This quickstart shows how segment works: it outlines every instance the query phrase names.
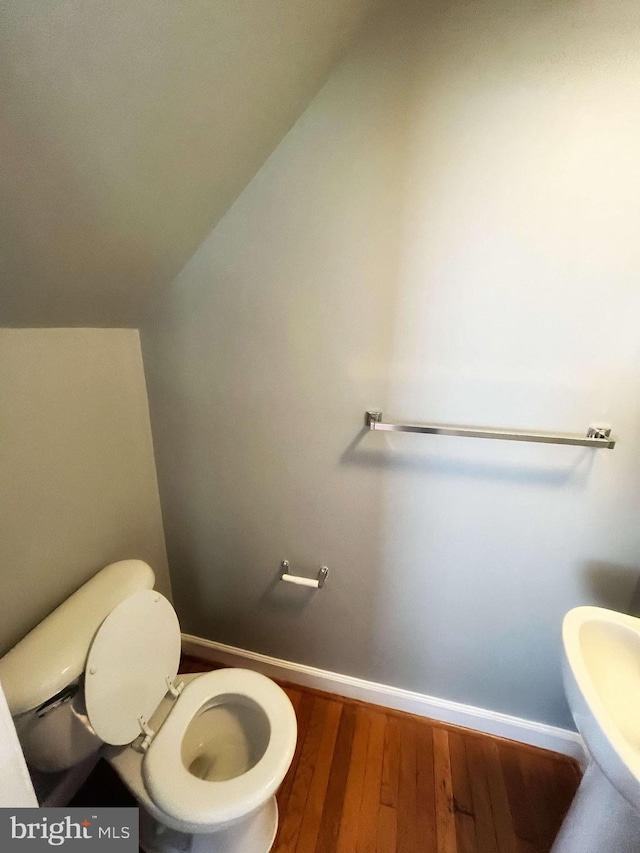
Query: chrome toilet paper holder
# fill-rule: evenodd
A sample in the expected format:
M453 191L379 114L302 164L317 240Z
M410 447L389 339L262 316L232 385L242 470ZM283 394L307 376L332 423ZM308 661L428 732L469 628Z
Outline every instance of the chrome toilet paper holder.
M313 588L319 589L323 587L328 575L329 570L327 566L321 566L316 579L303 577L290 574L289 571L290 565L288 560L281 561L281 575L280 580L286 582Z

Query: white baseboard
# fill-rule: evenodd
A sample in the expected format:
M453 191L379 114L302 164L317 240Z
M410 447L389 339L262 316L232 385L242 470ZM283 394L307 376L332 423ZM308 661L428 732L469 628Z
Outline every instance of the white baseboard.
M342 696L430 718L445 723L472 729L571 756L584 768L588 760L581 736L576 732L399 688L276 658L190 635L182 634L183 652L211 662L251 669L273 678L333 693Z

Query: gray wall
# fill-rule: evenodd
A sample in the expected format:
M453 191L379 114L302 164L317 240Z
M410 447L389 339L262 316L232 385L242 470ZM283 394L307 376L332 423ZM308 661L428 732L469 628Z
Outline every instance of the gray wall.
M372 7L391 0L266 0L163 2L152 0L87 2L80 0L4 0L0 5L0 87L3 99L0 129L0 326L137 326L143 307L156 290L167 286L269 155L324 82Z
M0 450L0 576L2 591L0 602L0 651L1 655L88 578L109 562L133 556L148 561L156 571L158 588L170 595L170 590L139 337L137 330L85 329L9 330L0 330L0 408L2 415Z
M640 8L634 3L452 3L435 13L420 4L401 6L370 29L149 315L142 337L173 586L184 631L281 657L546 722L570 726L560 679L560 626L564 611L587 601L623 608L629 601L640 563L638 511L640 420L638 330L640 315L638 220L640 127L638 107ZM614 451L363 432L364 411L379 406L391 418L583 432L592 420L610 421L621 440ZM296 572L313 574L322 562L331 567L328 585L317 593L276 583L279 563L287 557Z

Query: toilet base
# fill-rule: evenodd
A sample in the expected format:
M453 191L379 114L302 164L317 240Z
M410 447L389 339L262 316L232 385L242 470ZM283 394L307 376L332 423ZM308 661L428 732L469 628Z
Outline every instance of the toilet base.
M269 853L275 839L278 823L278 810L275 796L271 796L263 808L248 818L226 829L213 833L184 833L170 828L158 822L140 805L140 846L147 853Z

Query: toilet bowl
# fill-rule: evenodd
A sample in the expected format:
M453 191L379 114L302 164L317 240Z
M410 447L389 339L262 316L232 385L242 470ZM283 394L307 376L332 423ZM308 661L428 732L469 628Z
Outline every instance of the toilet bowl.
M193 850L184 846L184 837L196 833L205 837L190 841L208 851L268 851L277 830L277 808L274 795L288 769L296 745L290 736L290 702L280 688L264 676L243 669L224 669L206 673L180 676L186 685L177 699L164 699L149 722L150 729L160 729L145 752L128 746L105 748L104 755L145 811L141 826L141 846L153 853L171 853L175 850Z
M141 846L150 853L268 853L278 828L275 796L293 757L297 732L295 713L286 693L270 679L249 670L225 669L176 677L180 656L180 628L170 602L152 588L153 572L141 561L125 561L107 566L48 617L0 661L0 676L28 762L38 770L53 772L72 766L99 748L137 800L141 811Z

